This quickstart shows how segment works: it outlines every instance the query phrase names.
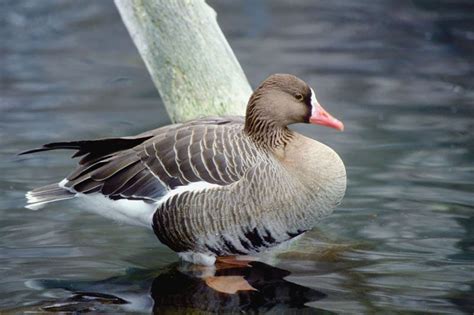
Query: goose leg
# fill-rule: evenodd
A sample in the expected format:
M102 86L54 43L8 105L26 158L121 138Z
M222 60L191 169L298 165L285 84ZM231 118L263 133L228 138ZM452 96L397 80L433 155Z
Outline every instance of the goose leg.
M249 263L257 259L255 257L247 256L242 257L238 256L221 256L216 258L216 262L215 264L217 269L223 269L239 267L245 268L246 267L252 267Z

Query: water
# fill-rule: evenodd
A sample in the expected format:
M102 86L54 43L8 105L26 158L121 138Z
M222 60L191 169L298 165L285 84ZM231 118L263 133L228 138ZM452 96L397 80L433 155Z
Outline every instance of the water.
M313 126L297 126L299 130L332 146L345 161L348 172L348 190L342 206L271 267L257 262L252 268L222 271L220 275L243 275L256 290L227 296L211 290L190 266L177 264L175 254L158 243L153 235L136 227L120 226L62 203L34 213L23 208L25 190L60 179L74 165L66 153L43 154L32 157L17 157L15 153L51 141L134 134L169 122L156 91L111 1L2 1L1 15L0 182L0 310L27 311L42 309L52 311L203 311L322 311L338 313L472 313L474 309L474 103L474 4L470 1L312 1L250 1L236 2L212 1L222 27L253 86L273 72L289 72L300 76L316 88L321 103L347 126L344 133Z

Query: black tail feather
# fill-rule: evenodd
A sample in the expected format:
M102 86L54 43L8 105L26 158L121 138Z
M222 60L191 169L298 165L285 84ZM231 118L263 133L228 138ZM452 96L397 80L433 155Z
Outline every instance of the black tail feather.
M103 157L104 157L116 152L132 148L151 138L153 136L147 135L149 136L121 138L110 138L94 140L88 140L64 142L56 142L43 145L42 147L29 150L20 153L17 155L22 155L46 151L61 149L78 150L72 157L72 158L84 156L79 162L81 165L96 161Z

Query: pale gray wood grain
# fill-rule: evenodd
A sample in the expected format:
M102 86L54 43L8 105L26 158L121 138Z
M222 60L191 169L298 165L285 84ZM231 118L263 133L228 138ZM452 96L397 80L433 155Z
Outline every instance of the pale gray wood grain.
M247 102L252 91L244 73L232 50L217 23L215 11L202 0L115 0L116 5L125 24L139 52L143 59L160 94L172 121L177 122L184 121L198 117L214 115L244 115Z

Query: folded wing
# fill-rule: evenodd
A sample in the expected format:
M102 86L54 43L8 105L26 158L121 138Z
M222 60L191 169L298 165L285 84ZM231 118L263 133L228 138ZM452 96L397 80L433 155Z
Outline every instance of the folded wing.
M64 188L85 194L100 193L112 199L124 199L157 201L169 191L179 186L185 186L191 183L202 182L220 185L227 185L240 179L251 163L255 152L251 145L243 139L241 134L243 119L236 117L208 118L191 121L187 123L171 125L132 137L56 143L48 144L42 148L24 152L29 153L57 149L73 149L77 150L73 157L82 156L77 169L67 177L67 181L63 181Z

